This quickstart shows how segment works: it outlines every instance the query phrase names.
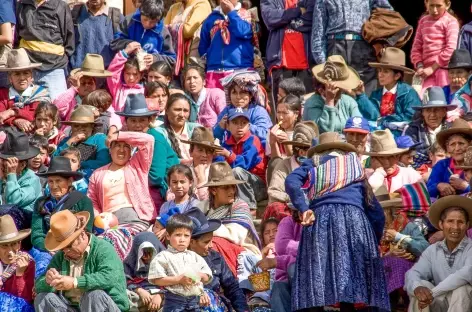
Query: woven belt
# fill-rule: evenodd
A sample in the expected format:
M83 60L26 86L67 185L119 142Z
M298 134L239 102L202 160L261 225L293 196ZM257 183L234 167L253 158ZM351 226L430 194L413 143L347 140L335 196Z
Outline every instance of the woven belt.
M328 39L331 40L342 40L355 41L359 41L364 40L361 35L355 34L336 34L332 35L328 35Z

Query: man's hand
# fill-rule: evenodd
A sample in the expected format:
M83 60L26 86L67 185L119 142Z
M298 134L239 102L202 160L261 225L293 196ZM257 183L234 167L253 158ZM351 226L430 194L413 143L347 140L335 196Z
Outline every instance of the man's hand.
M61 277L61 276L55 268L52 268L48 270L45 277L46 277L46 283L51 286L51 285L53 282L55 280Z
M10 118L14 116L15 116L15 111L11 109L4 111L0 113L0 124L4 124L5 121Z
M469 185L466 181L456 176L452 175L450 178L449 182L452 187L456 190L462 191L466 189Z
M398 232L392 229L388 229L385 233L385 240L390 241L388 242L392 242L394 241L396 236Z
M363 81L360 81L359 85L354 89L353 88L353 92L357 95L360 95L364 93L365 93L365 87Z
M341 90L337 87L335 85L333 82L327 82L329 83L325 84L325 91L326 105L329 106L334 106L335 104L335 99L337 95L340 91Z
M222 119L220 120L219 125L222 129L226 130L227 128L228 119L228 115L224 115Z
M222 148L215 151L216 156L217 155L222 156L226 158L230 156L231 154L231 152L224 148Z
M71 86L75 87L76 89L80 87L80 80L83 75L83 73L79 71L75 75L71 75L69 78L69 82Z
M151 311L157 311L159 310L162 303L162 298L161 294L154 294L156 295L152 295L152 299L148 306L148 310Z
M431 244L433 244L442 240L445 238L443 231L439 231L430 236L430 237L428 241Z
M79 133L74 135L67 141L68 146L69 145L77 144L81 142L86 140L86 135L83 133Z
M146 68L149 69L150 67L154 62L154 58L152 54L146 54L144 57L144 61L146 65Z
M419 286L414 290L414 294L415 296L418 300L420 309L422 309L430 305L434 299L431 290L428 288L423 286Z
M55 288L56 290L60 290L65 291L70 290L74 288L74 278L70 276L62 276L60 277L55 279L51 284L51 286Z
M274 257L275 258L270 257L270 258L267 257L257 262L256 266L265 271L275 268L277 264L276 258Z

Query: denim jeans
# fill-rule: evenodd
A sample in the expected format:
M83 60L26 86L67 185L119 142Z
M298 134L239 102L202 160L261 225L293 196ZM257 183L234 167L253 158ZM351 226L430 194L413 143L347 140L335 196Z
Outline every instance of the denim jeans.
M175 312L192 311L196 311L196 312L200 311L199 299L200 298L196 296L186 297L174 294L170 292L165 292L164 299L163 312Z
M67 86L65 74L65 69L55 69L48 71L34 71L34 79L35 83L39 85L43 85L49 89L49 95L52 101L67 90Z

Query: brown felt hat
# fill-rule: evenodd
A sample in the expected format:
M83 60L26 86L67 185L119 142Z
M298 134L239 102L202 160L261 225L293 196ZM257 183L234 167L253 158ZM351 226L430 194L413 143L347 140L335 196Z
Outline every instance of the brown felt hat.
M404 52L400 49L393 47L388 47L382 50L381 56L378 62L368 62L369 66L375 68L385 68L389 69L402 71L408 74L414 74L415 71L405 66L406 62L406 57Z
M50 229L46 235L44 244L48 251L56 251L61 250L70 245L80 234L85 228L90 218L90 213L86 211L77 212L75 214L66 209L52 215L50 221Z
M79 105L72 113L69 121L65 121L61 123L64 125L83 124L93 124L100 125L103 123L97 122L95 121L95 117L94 112L90 109L82 105Z
M313 75L318 81L324 84L331 82L337 87L344 90L350 90L354 89L359 86L361 80L360 79L359 75L355 69L347 65L343 57L339 55L331 55L325 63L317 65L312 69Z
M11 243L23 240L25 238L30 235L32 229L27 229L19 231L16 226L13 219L10 215L5 215L0 217L0 245L3 244Z
M343 141L340 136L337 132L325 132L319 136L319 144L315 146L310 148L307 152L307 157L309 158L313 157L314 154L321 153L328 150L333 150L337 149L342 150L348 152L352 152L356 153L357 152L356 148L352 145Z
M469 227L472 226L472 199L464 196L456 195L449 195L451 196L446 196L439 199L433 203L429 209L429 219L431 223L435 228L439 229L439 224L441 213L446 209L452 207L458 207L464 209L468 214L469 218L468 223L469 221Z
M231 168L227 162L216 162L211 164L209 171L209 175L208 182L199 188L206 187L216 186L235 185L247 183L245 181L237 180L234 176Z
M454 120L449 128L441 131L436 135L436 139L439 145L445 150L446 150L446 142L450 136L454 135L455 134L461 134L465 135L469 137L469 140L472 139L472 129L467 121L463 120L465 119L457 118L459 119Z
M409 149L398 148L393 135L389 129L384 130L378 130L371 133L371 146L369 152L364 152L364 154L376 157L397 155L403 153L408 152Z
M182 143L190 144L195 145L201 146L210 149L221 149L221 146L218 145L214 143L215 139L214 138L213 133L211 130L204 127L198 127L193 130L192 137L188 140L181 140Z

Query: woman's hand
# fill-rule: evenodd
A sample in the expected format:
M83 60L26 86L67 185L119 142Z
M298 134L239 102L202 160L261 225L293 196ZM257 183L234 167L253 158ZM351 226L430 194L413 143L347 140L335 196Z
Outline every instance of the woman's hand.
M275 245L274 243L270 243L268 244L262 249L261 254L262 252L262 257L264 258L268 256L271 251L275 250Z
M362 80L361 80L358 86L354 89L353 88L353 92L356 94L354 95L360 95L365 93L365 86Z
M83 75L83 73L79 71L79 72L74 75L72 75L69 77L69 81L70 85L77 89L78 88L80 87L80 79Z
M135 291L139 296L145 306L149 306L152 300L152 297L150 293L146 290L142 288L137 288Z
M270 257L272 258L265 258L257 262L256 266L260 268L264 271L265 271L276 268L277 262L275 256L274 258Z
M80 143L81 142L86 140L86 136L85 134L81 132L71 136L71 137L67 142L67 143L69 146Z
M219 156L224 156L222 157L228 158L231 154L232 153L228 150L224 148L220 148L222 149L215 150L215 154Z
M423 71L421 76L424 80L425 79L430 76L434 73L434 69L431 67L425 67L427 68L423 68Z
M11 109L9 109L0 113L0 124L4 124L5 121L10 118L14 116L15 116L15 111Z
M270 133L269 138L271 144L273 144L278 141L277 137L278 131L279 133L280 126L277 124L276 124L270 129Z
M218 124L219 124L220 128L224 129L225 130L227 129L228 117L228 115L224 115L223 117Z
M18 158L14 157L10 157L2 161L6 162L6 174L17 174L17 170L19 163L19 162Z
M201 307L205 307L210 306L210 304L211 302L209 297L207 293L205 293L201 296L200 297L200 301L199 303Z
M106 146L109 148L112 142L118 139L119 132L116 126L111 126L108 132L106 142Z
M33 124L29 121L25 119L19 118L18 118L14 120L13 123L18 129L24 132L30 132L34 130L34 128Z
M392 229L388 229L387 231L386 229L385 236L385 240L392 242L394 241L396 236L398 233L398 232Z
M16 272L16 276L22 276L26 270L29 264L29 257L26 253L26 255L16 257L16 266L17 264Z
M161 230L156 234L156 235L159 240L162 241L163 241L166 235L166 233L167 233L165 228Z
M462 191L466 189L469 185L466 181L460 178L453 175L450 178L449 182L452 187L456 190Z
M446 183L439 183L437 186L437 190L439 191L440 195L444 197L445 196L453 195L456 193L455 190L450 184Z
M301 225L304 226L310 226L314 223L315 217L314 212L310 209L304 212L303 211Z
M326 105L329 106L334 106L335 104L335 100L337 95L340 91L341 90L337 87L336 87L334 83L330 81L326 84L325 85L325 89Z

